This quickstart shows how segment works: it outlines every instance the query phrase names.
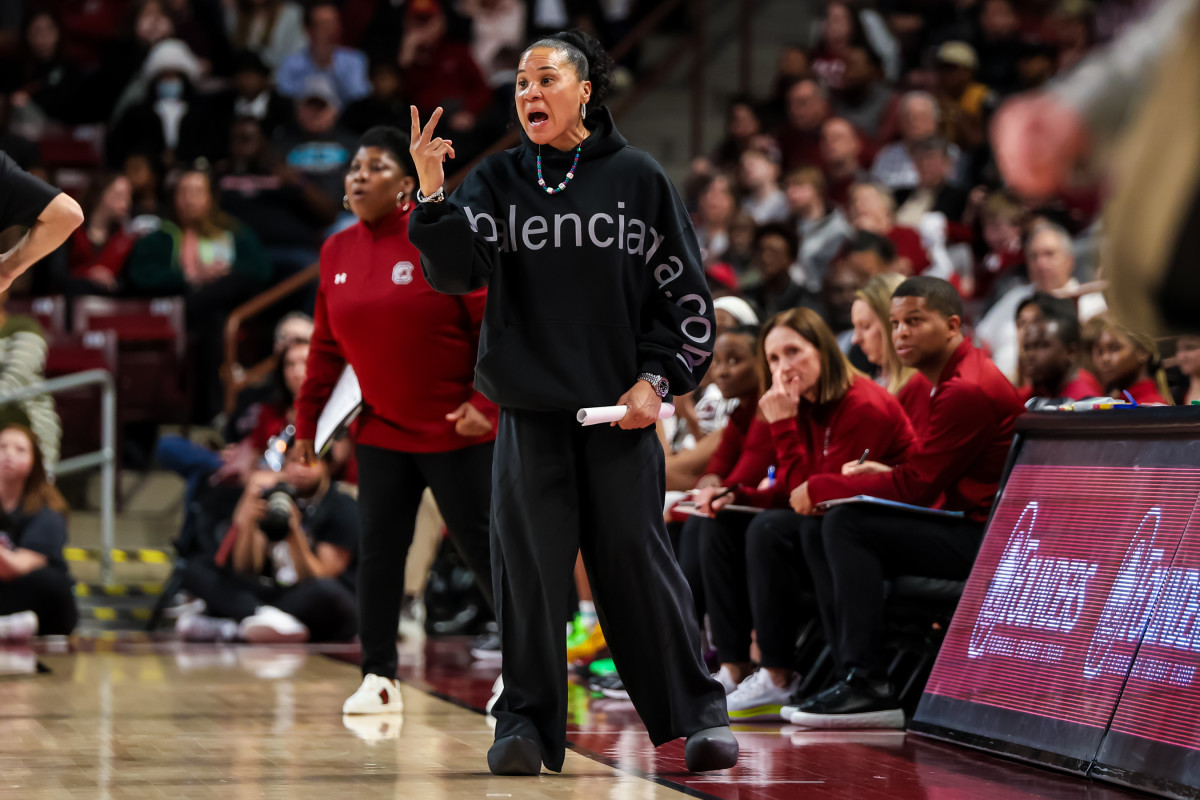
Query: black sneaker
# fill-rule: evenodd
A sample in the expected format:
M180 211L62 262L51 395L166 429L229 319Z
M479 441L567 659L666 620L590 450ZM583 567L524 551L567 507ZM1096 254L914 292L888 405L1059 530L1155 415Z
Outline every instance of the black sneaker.
M621 679L617 673L598 677L589 682L589 687L592 691L597 692L609 699L625 700L629 700L629 695Z
M845 678L829 688L808 698L795 707L785 707L790 713L789 720L792 724L809 728L828 729L902 729L906 726L904 714L890 684L884 681L873 681L852 670Z

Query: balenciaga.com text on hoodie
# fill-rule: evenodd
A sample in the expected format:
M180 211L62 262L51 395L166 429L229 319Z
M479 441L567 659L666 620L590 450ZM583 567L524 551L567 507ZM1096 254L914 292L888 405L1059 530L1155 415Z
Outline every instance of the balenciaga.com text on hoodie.
M668 377L672 394L692 391L708 369L715 334L712 301L702 270L700 252L690 218L666 174L649 154L628 146L604 106L586 119L591 134L583 141L579 163L564 192L551 195L537 185L537 146L525 138L522 146L490 156L477 167L445 203L422 203L410 218L410 239L422 253L421 263L429 284L439 291L458 295L489 286L476 370L476 387L499 406L534 411L560 411L614 404L643 371ZM544 179L551 188L563 181L575 154L541 147Z

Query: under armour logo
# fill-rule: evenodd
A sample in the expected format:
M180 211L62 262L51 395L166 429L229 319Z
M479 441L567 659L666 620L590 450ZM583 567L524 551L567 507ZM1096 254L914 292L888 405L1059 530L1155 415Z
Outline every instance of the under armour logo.
M403 261L394 265L392 272L392 279L395 284L402 285L406 285L412 282L414 266L411 262Z
M334 276L334 284L345 284L347 279L347 273L339 273Z

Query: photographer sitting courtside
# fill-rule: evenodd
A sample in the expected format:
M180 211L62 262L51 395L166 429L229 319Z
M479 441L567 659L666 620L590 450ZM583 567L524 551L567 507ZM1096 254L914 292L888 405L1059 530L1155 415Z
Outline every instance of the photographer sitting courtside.
M215 562L191 562L184 575L184 587L206 603L206 613L181 616L176 627L182 638L193 641L242 639L251 642L345 641L356 633L356 601L354 591L354 557L358 547L361 525L356 501L331 485L327 461L315 460L306 466L295 448L290 449L281 473L265 471L252 474L231 519Z

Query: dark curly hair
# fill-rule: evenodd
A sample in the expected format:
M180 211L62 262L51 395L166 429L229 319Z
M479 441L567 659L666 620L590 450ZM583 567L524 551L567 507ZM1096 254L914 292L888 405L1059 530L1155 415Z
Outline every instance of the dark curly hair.
M600 106L611 91L613 62L599 41L590 35L577 29L573 29L553 34L536 41L529 45L522 54L536 48L549 48L561 53L572 66L580 81L590 81L592 85L592 92L587 105L591 108Z

